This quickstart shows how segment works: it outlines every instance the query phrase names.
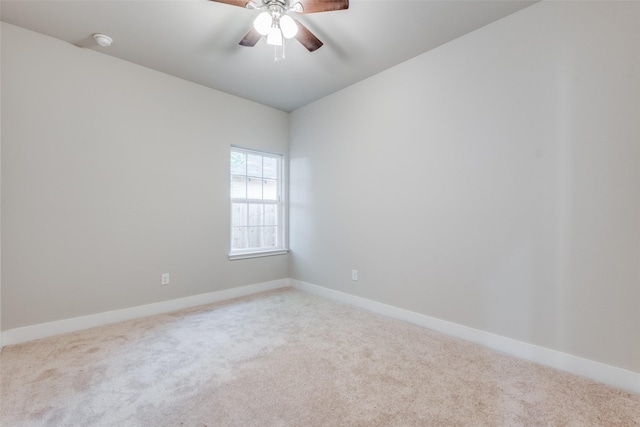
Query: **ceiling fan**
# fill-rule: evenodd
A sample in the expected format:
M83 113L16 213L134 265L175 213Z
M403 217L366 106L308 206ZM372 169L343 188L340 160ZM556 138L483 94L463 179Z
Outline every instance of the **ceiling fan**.
M267 44L278 46L283 46L284 40L295 38L312 53L324 44L300 22L287 14L291 11L304 14L348 9L350 0L257 0L257 2L253 0L210 0L212 1L246 8L264 10L256 18L252 27L239 44L243 46L252 47L265 35Z

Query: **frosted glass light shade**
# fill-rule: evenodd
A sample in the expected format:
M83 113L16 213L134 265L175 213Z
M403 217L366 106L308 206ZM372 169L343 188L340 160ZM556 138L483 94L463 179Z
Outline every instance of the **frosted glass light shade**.
M294 38L298 31L298 27L294 20L288 15L285 15L280 18L280 27L282 31L283 36L288 39Z
M283 42L282 35L282 33L279 28L274 26L270 30L267 35L267 44L277 46L282 46Z
M272 26L272 19L271 15L267 12L263 12L258 15L254 21L254 27L257 32L262 35L268 35Z

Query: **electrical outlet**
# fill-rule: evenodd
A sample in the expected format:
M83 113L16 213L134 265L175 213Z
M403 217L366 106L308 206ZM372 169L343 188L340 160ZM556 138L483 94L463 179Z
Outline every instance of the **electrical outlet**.
M356 269L352 270L352 279L353 281L357 281L358 279L358 270L354 270Z
M165 273L161 275L161 285L168 285L170 282L170 277L169 273Z

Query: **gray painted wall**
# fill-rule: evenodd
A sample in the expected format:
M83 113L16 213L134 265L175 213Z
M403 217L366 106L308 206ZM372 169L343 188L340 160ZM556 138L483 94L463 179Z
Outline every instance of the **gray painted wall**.
M2 326L4 330L288 277L287 255L231 262L227 259L229 211L228 147L233 144L283 153L288 151L288 114L263 106L3 23L2 34ZM160 274L169 272L172 284L160 287Z
M542 2L292 113L290 159L291 277L493 333L640 372L640 68L640 4L632 2ZM351 269L359 269L359 281L351 281Z

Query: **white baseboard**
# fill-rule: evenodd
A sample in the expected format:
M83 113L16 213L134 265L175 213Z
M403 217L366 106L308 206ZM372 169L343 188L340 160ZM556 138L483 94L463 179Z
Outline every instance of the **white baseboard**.
M635 393L640 394L640 373L630 371L547 348L519 341L428 316L334 290L293 279L289 279L292 287L361 308L388 317L404 321L471 342L523 359L584 377Z
M235 288L101 313L12 329L1 333L0 344L6 346L132 319L144 317L217 302L270 290L291 286L304 291L355 306L388 317L404 321L506 353L517 357L584 377L616 387L640 394L640 373L630 371L554 350L519 341L378 302L294 279L279 279Z
M12 329L2 332L0 341L3 346L21 343L47 337L119 322L178 310L190 307L208 304L289 286L289 279L281 279L265 282L234 288L155 303L116 310L29 326Z

